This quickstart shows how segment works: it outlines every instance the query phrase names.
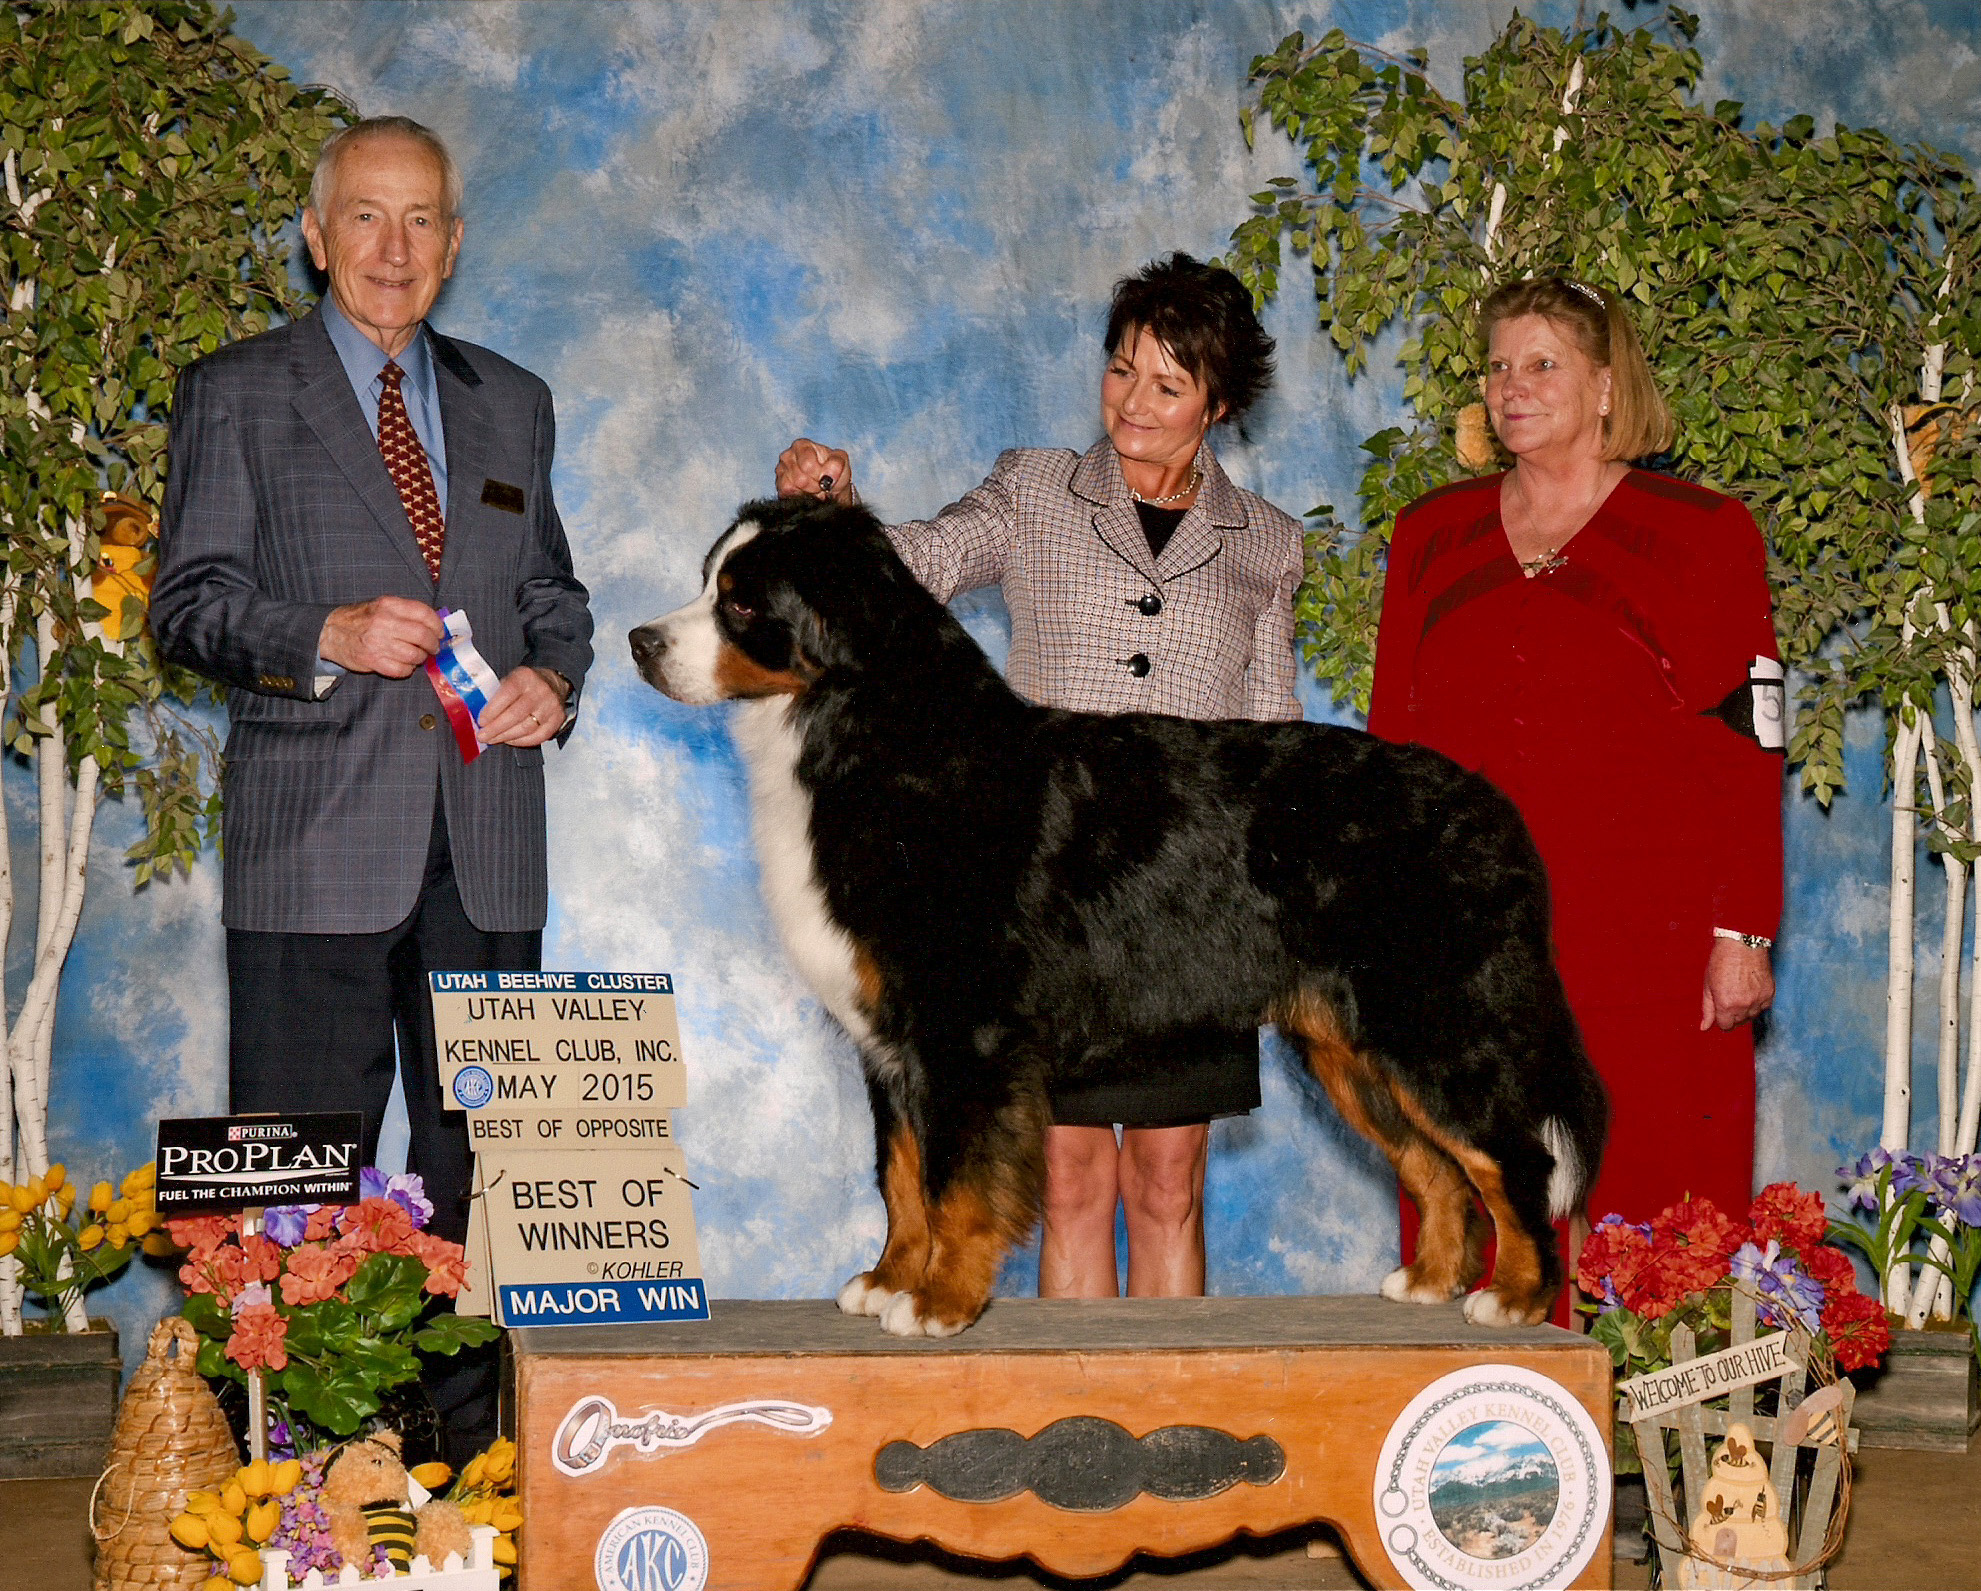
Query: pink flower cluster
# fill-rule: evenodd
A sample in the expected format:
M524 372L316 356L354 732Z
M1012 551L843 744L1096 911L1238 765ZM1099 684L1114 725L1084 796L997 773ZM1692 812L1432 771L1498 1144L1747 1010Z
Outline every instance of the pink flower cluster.
M1824 1241L1828 1228L1822 1197L1785 1182L1771 1185L1753 1200L1744 1223L1726 1215L1705 1199L1687 1200L1670 1207L1648 1224L1632 1224L1612 1213L1593 1229L1581 1252L1576 1283L1604 1309L1623 1308L1651 1321L1669 1314L1693 1295L1722 1285L1733 1270L1762 1294L1764 1311L1777 1320L1816 1311L1839 1364L1847 1370L1878 1362L1889 1345L1889 1326L1880 1302L1859 1292L1851 1260Z
M247 1233L244 1218L216 1216L169 1220L164 1225L173 1242L188 1252L178 1277L188 1292L212 1294L232 1312L233 1330L226 1345L227 1356L243 1368L285 1369L288 1312L338 1298L359 1267L374 1253L413 1257L426 1269L422 1289L431 1296L456 1297L466 1281L467 1261L462 1246L423 1230L432 1211L415 1176L384 1178L367 1169L361 1201L351 1206L299 1206L266 1212L266 1231Z

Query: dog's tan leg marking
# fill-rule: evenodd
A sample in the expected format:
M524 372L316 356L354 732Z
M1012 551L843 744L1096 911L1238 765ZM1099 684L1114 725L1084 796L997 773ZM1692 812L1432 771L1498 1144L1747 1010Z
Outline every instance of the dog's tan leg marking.
M1389 1109L1373 1108L1395 1092L1385 1073L1346 1040L1333 1007L1319 996L1302 995L1277 1016L1281 1028L1302 1040L1310 1067L1347 1124L1381 1149L1420 1213L1419 1239L1414 1263L1391 1272L1381 1284L1382 1295L1401 1301L1444 1303L1464 1292L1483 1272L1482 1234L1465 1177L1450 1155Z
M838 1301L844 1313L881 1316L896 1299L920 1285L930 1262L930 1231L920 1151L912 1132L905 1123L897 1126L891 1141L881 1187L889 1225L882 1254L873 1268L852 1278L841 1290Z
M1543 1266L1537 1246L1507 1199L1502 1168L1493 1158L1436 1126L1418 1101L1399 1085L1393 1085L1396 1102L1420 1132L1458 1164L1485 1204L1495 1230L1496 1252L1491 1287L1466 1299L1466 1318L1484 1325L1529 1325L1544 1322L1553 1303L1553 1290L1542 1286Z
M988 1305L999 1264L1011 1240L998 1216L995 1199L968 1182L958 1181L931 1207L927 1269L919 1285L897 1296L882 1315L883 1328L898 1335L951 1336L971 1325Z

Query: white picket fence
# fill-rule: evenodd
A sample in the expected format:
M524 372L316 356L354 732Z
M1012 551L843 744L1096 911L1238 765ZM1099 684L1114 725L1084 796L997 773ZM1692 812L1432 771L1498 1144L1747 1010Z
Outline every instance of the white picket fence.
M334 1579L326 1579L320 1570L312 1569L301 1581L293 1581L289 1576L287 1550L262 1549L264 1572L262 1584L266 1591L312 1591L322 1587L362 1585L390 1586L393 1591L499 1591L499 1573L492 1554L497 1531L492 1525L471 1526L472 1544L468 1563L463 1564L457 1554L450 1553L440 1569L433 1569L424 1556L413 1558L409 1572L384 1579L362 1577L357 1567L347 1564Z

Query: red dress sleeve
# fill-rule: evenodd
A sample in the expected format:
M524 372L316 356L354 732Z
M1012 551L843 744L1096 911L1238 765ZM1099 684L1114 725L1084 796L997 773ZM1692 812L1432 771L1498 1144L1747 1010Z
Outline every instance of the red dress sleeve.
M1736 500L1725 498L1714 513L1700 516L1691 557L1691 603L1674 650L1685 707L1693 716L1698 787L1705 798L1696 834L1712 881L1713 926L1773 937L1780 921L1783 887L1781 800L1784 759L1709 715L1732 691L1747 684L1749 664L1757 657L1778 658L1763 542L1748 510Z
M1417 650L1423 631L1424 609L1422 590L1410 579L1428 531L1425 515L1409 507L1400 514L1390 542L1373 677L1371 705L1366 725L1371 733L1389 741L1406 742L1415 739L1411 714L1411 698Z

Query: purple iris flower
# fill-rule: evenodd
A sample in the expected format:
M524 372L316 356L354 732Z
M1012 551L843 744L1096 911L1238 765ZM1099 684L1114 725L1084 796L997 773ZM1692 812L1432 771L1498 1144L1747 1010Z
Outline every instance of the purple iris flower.
M424 1195L423 1179L413 1172L388 1176L373 1166L361 1169L360 1194L362 1199L385 1198L400 1205L412 1218L415 1228L425 1228L434 1213L432 1204Z
M1981 1154L1961 1156L1933 1156L1931 1198L1935 1204L1967 1226L1981 1228Z
M264 1210L262 1224L263 1232L271 1241L284 1248L293 1248L304 1240L309 1216L320 1207L315 1204L269 1207Z
M1757 1312L1764 1323L1782 1330L1795 1323L1812 1333L1820 1331L1824 1287L1806 1274L1793 1256L1782 1253L1779 1243L1771 1240L1763 1250L1751 1242L1742 1246L1731 1258L1730 1267L1733 1277L1749 1286L1757 1295Z
M1873 1149L1852 1164L1838 1168L1837 1175L1848 1180L1846 1196L1849 1207L1876 1211L1879 1203L1877 1186L1879 1177L1884 1168L1893 1164L1893 1157L1889 1150L1879 1147Z
M1929 1162L1932 1157L1923 1157L1907 1153L1901 1153L1893 1157L1892 1192L1901 1198L1917 1192L1931 1197L1935 1191Z

